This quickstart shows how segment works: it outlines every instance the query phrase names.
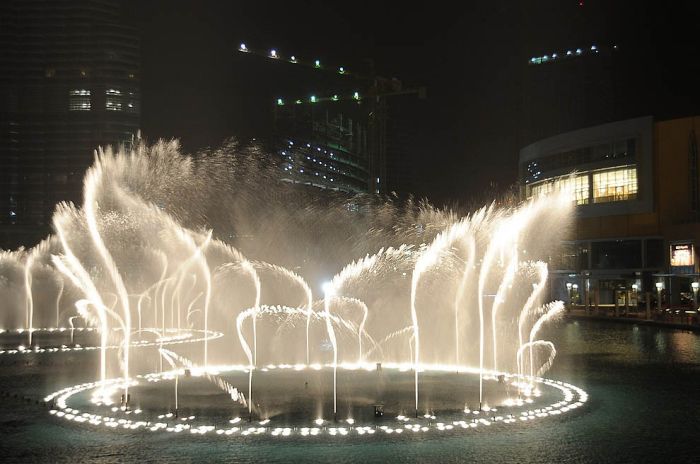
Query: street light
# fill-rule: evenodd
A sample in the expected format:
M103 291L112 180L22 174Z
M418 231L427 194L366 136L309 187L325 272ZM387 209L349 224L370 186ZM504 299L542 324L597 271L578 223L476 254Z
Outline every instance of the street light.
M663 282L656 282L655 284L657 291L657 309L660 313L661 311L661 292L663 288Z
M572 283L570 282L566 282L566 286L568 294L569 300L569 306L571 306L572 302Z
M698 303L698 291L700 288L700 282L696 281L691 283L691 287L693 291L694 297L694 303L697 309Z

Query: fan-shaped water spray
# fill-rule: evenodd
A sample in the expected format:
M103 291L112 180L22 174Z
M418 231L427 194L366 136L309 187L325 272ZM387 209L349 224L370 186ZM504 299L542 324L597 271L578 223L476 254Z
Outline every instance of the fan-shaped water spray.
M15 322L21 312L31 348L37 320L70 323L70 343L74 346L75 318L80 316L99 332L99 387L105 403L115 388L123 389L122 406L127 409L139 375L155 361L166 376L163 359L177 374L172 377L179 387L188 380L179 374L181 369L195 370L240 400L237 382L219 376L222 364L240 366L248 380L247 398L243 400L249 416L268 414L265 404L271 366L298 366L298 370L332 369L332 416L370 400L347 389L339 403L339 387L355 381L344 370L375 368L377 387L372 402L383 403L393 388L381 374L381 365L412 372L412 404L399 406L421 416L443 400L422 394L422 372L433 366L478 378L478 389L459 392L459 403L483 405L502 394L485 385L495 376L517 371L519 385L523 384L524 353L528 352L529 382L535 382L552 364L557 349L549 342L537 339L541 327L561 315L563 304L543 302L549 256L568 228L571 205L565 192L519 204L491 205L465 215L419 203L313 191L277 182L261 152L230 145L221 150L191 157L182 155L176 142L159 142L154 145L137 144L133 150L101 150L85 179L83 205L59 204L53 220L55 235L35 248L0 254L0 292L14 291ZM322 420L325 399L305 379L304 395L316 399L318 420ZM184 353L164 345L192 337L196 330L205 334ZM53 284L52 297L46 299L36 284L47 272ZM157 345L155 356L131 356L132 350L145 350ZM322 300L314 302L311 288L324 282ZM116 360L107 354L111 346L119 346ZM534 354L546 352L546 358L537 365ZM110 381L107 374L118 372L119 381ZM223 342L207 334L223 333ZM486 359L493 360L492 370L487 369Z

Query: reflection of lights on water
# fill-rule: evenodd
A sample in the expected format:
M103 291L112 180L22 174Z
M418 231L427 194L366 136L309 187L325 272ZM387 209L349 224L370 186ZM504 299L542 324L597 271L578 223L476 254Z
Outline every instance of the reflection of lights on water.
M134 348L172 345L188 343L195 343L218 338L223 337L223 333L209 330L207 331L195 329L189 329L186 333L182 334L159 338L154 341L149 341L143 340L130 342L130 346ZM19 345L16 350L0 350L0 355L5 354L14 354L21 353L25 354L36 353L49 353L99 350L101 346L84 346L77 344L70 346L63 344L59 347L41 348L38 344L29 349L23 345ZM69 329L62 328L34 328L30 332L39 332L43 331L51 333L57 330L61 332ZM74 331L97 331L97 328L75 328ZM123 349L123 345L111 345L104 347L107 349ZM19 334L24 333L24 329L18 329L15 331ZM198 337L192 336L198 334L202 335Z

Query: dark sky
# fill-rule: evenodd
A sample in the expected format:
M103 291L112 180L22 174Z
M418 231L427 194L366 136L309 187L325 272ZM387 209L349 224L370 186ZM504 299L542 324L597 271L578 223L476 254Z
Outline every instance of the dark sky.
M411 164L412 191L437 201L464 200L493 189L494 182L502 189L516 181L523 98L523 80L527 58L550 47L556 49L587 42L596 37L624 36L650 44L649 35L661 36L674 28L674 21L687 21L681 34L683 48L690 51L698 20L686 17L697 12L688 1L662 7L669 20L661 21L661 30L653 31L647 21L656 11L643 2L583 2L565 0L510 2L421 2L415 4L404 2L237 2L152 0L127 3L142 30L142 127L147 138L178 137L188 151L220 144L227 136L253 136L267 125L271 96L297 91L302 95L315 90L313 77L304 85L289 77L287 65L237 53L238 44L244 41L250 46L265 49L275 47L284 54L336 63L355 70L371 57L379 75L427 86L428 100L401 104L401 121L410 137L405 160Z

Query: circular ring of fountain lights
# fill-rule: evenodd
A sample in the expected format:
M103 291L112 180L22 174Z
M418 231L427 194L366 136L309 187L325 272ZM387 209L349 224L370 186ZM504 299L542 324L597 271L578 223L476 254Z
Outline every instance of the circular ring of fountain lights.
M79 410L68 405L71 398L80 393L101 388L113 393L124 387L123 378L79 384L59 390L45 397L44 401L53 405L49 413L64 420L115 429L138 430L150 432L189 433L195 435L213 434L227 436L265 435L270 436L341 436L354 435L393 434L466 430L500 424L504 425L530 422L549 417L559 416L584 406L589 396L583 389L565 382L538 377L520 377L514 374L488 372L484 380L497 380L497 375L504 375L507 381L526 380L533 390L527 394L525 399L512 400L497 408L485 408L481 411L464 410L465 419L442 422L434 415L427 414L416 418L399 415L391 425L358 424L352 419L346 419L337 423L320 418L305 426L278 426L271 423L270 419L258 420L247 423L239 417L230 420L227 426L199 423L194 416L177 418L171 412L155 413L156 420L141 420L132 418L145 412L140 409L131 410L125 407L110 407L113 415L97 414ZM129 388L138 385L140 381L155 382L174 379L176 375L183 375L182 369L158 373L151 373L136 376ZM539 407L527 406L534 403L532 396L538 396L539 387L551 388L561 395L561 400ZM295 370L332 368L332 365L284 365L268 365L263 369L291 369ZM208 368L207 373L220 374L233 371L249 372L245 366L217 366ZM422 372L455 372L455 366L427 365L420 368ZM533 408L505 414L501 409L522 406ZM371 370L370 366L355 366L337 366L345 370L364 369ZM384 365L387 369L408 370L406 365ZM464 368L459 373L478 374L478 369ZM202 374L205 370L193 367L192 375Z
M202 342L206 340L211 340L223 337L223 333L211 330L189 329L184 330L172 329L166 329L166 333L170 331L173 335L157 338L153 340L137 340L130 343L130 348L147 347L162 347L171 345ZM40 348L37 344L28 348L23 345L13 349L0 349L0 355L65 352L86 351L100 350L102 347L98 345L84 346L78 344L72 345L67 345L63 344L59 347ZM64 327L58 328L37 328L31 329L31 333L65 333L73 330L76 332L99 332L99 329L93 327L77 328L72 329ZM0 329L0 335L7 333L20 335L29 332L29 329L22 329L10 330ZM105 349L117 349L122 348L122 345L112 345L105 346ZM160 329L145 329L141 331L154 333L160 331ZM118 329L111 329L114 331L121 331Z

